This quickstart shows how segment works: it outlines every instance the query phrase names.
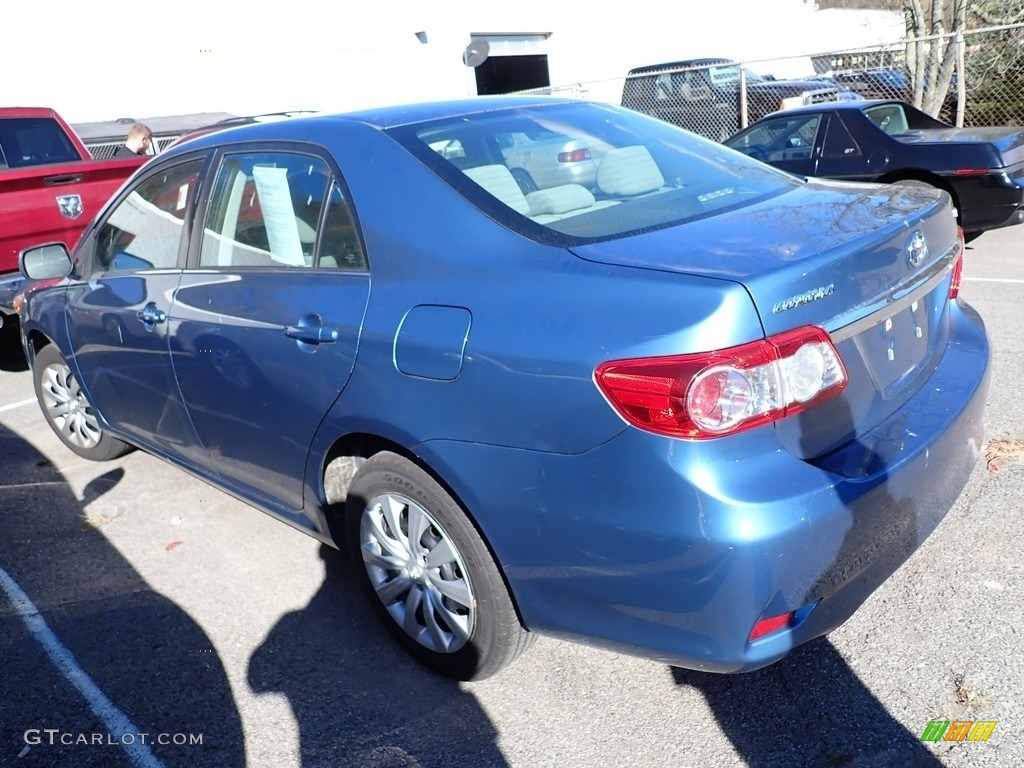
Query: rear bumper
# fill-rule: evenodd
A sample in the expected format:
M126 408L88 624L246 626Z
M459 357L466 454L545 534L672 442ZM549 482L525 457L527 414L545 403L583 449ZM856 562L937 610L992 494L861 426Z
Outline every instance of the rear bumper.
M966 232L976 232L1008 226L1024 222L1024 177L1012 177L1006 173L992 173L979 176L947 177L955 190L958 197L961 225Z
M421 454L447 478L480 525L502 565L525 624L534 631L659 660L676 666L719 672L750 671L781 659L789 650L839 626L918 548L952 507L976 465L983 441L982 420L990 371L988 344L981 319L967 305L951 307L951 336L946 355L924 388L895 416L852 445L818 461L803 461L780 449L771 427L700 444L657 437L632 429L584 455L566 456L442 441L421 444ZM788 627L751 643L748 638L756 621L795 610L798 618Z

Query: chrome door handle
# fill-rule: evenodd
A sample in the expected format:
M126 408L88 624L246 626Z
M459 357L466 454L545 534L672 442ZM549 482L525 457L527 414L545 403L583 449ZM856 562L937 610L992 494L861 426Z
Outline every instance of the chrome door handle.
M148 325L166 322L166 313L158 308L152 301L136 314L139 320Z
M338 331L336 328L324 326L287 326L284 334L290 338L309 343L329 343L336 342L338 338Z

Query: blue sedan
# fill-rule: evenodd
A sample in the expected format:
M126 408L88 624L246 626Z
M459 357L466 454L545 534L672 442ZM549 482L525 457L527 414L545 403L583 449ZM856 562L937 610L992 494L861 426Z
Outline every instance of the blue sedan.
M953 506L979 456L990 352L981 318L957 296L964 245L949 194L923 185L883 186L797 178L659 121L618 107L552 98L494 97L249 125L185 141L143 167L112 199L71 254L58 244L23 252L22 271L35 282L21 306L23 340L43 414L67 447L86 458L110 461L134 446L155 454L325 542L350 550L369 598L399 642L422 663L456 679L481 679L511 663L538 634L579 641L695 669L734 673L767 665L844 622L919 546ZM595 157L596 173L585 183L520 182L507 166L500 137L554 131Z

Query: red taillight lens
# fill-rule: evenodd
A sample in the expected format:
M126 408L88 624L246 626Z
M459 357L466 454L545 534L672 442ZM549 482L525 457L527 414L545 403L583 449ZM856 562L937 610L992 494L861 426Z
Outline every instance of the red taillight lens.
M595 372L595 382L614 408L627 422L647 431L669 436L696 439L712 438L734 433L793 415L841 392L847 383L846 371L827 333L820 328L808 326L745 345L706 353L615 361L600 364Z
M563 163L572 162L578 162L591 159L591 154L589 149L580 149L572 151L559 153L557 157L558 161Z
M787 627L794 617L796 612L790 612L777 616L759 620L754 626L749 637L750 641L754 641L766 635Z
M963 230L958 225L957 233L959 244L959 251L954 261L951 282L949 292L949 300L957 298L961 287L965 247Z

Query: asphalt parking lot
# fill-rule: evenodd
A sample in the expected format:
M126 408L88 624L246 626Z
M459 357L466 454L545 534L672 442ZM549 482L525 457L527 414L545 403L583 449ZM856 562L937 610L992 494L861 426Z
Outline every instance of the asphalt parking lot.
M161 461L137 451L108 464L89 463L63 448L42 419L20 351L6 344L0 359L0 766L369 766L373 768L678 766L858 766L1024 766L1024 504L1024 457L1005 456L989 466L984 455L957 506L925 544L845 626L766 670L734 677L695 673L543 637L508 671L483 682L457 685L422 671L394 645L360 596L345 557ZM986 417L986 446L1024 439L1024 405L1019 395L1024 373L1024 256L1024 226L987 233L969 245L962 294L986 319L994 352L992 385ZM932 720L996 721L986 742L923 742L920 737Z

